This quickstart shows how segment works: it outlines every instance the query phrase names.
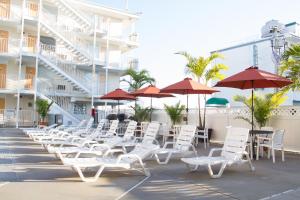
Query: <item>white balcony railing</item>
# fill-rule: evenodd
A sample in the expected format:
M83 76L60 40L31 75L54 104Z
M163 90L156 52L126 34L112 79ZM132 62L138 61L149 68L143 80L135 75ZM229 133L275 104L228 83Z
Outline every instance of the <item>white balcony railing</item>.
M25 74L25 80L24 89L29 90L34 90L35 86L35 75L33 74Z
M81 92L67 81L62 79L51 79L51 82L47 80L48 81L45 81L39 80L38 89L38 91L46 95L47 96L82 96L82 92Z
M34 120L38 120L38 114L36 113L32 110L19 110L19 126L32 126L37 122L34 122ZM0 123L1 123L0 125L5 126L15 126L16 122L16 116L17 118L16 110L14 109L0 109L0 118L2 119Z
M61 49L51 45L42 44L40 49L41 51L40 53L49 59L49 60L63 71L73 78L81 83L88 88L91 89L91 85L89 81L86 76L86 73L82 71L77 69L75 64L72 63L77 63L79 62L74 62L73 57L69 55L71 54L66 54L66 49Z
M131 33L128 37L129 42L138 43L138 34L136 33Z
M86 33L86 30L83 29L79 27L68 25L68 26L60 24L59 23L56 19L54 15L47 11L48 10L43 9L42 16L42 21L44 22L58 33L63 36L66 40L70 41L75 48L86 55L92 55L90 51L89 53L89 48L91 45L85 40L84 40L75 33L81 32Z
M36 51L36 46L37 38L34 36L24 36L23 41L23 51L31 53L35 53Z
M20 41L19 39L11 38L0 38L0 54L11 54L13 55L19 53L19 49Z
M34 90L35 82L35 75L31 74L28 74L22 75L21 80L18 80L18 76L15 74L0 74L1 89L14 90L20 89L23 90L32 91Z
M39 5L36 3L35 2L27 1L25 7L25 14L24 12L25 16L26 16L34 18L37 18L38 17Z
M7 7L3 6L5 5L0 5L0 20L9 21L17 21L21 20L21 9L18 7L11 6Z

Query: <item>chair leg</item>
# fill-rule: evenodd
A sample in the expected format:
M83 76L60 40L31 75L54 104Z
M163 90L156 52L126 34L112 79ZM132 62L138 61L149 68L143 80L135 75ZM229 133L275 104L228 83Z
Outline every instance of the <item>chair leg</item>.
M272 149L272 155L273 163L275 163L275 151L273 147Z
M255 169L255 167L253 165L248 153L246 152L245 151L245 155L249 165L251 171L254 171Z
M260 147L258 142L256 152L256 160L259 160L259 153Z
M209 139L207 137L207 147L209 147Z
M285 160L284 149L283 148L281 149L282 153L282 162L286 161Z
M195 145L191 145L191 147L196 157L197 157L197 152L195 147L193 146Z
M227 164L226 163L222 163L222 164L218 173L219 174L214 174L213 170L212 169L210 164L208 164L208 170L209 174L211 177L212 178L220 178L222 175L225 169Z
M271 150L272 149L268 148L268 159L270 159Z
M105 167L103 166L101 166L97 172L94 177L88 178L87 178L84 176L82 171L80 167L76 166L73 166L75 170L76 170L80 177L82 181L87 182L95 182L99 177L103 171Z
M168 154L165 160L163 161L160 160L158 154L156 154L158 153L154 154L157 162L160 164L167 164L169 161L172 154L173 153L168 153Z
M263 158L264 154L264 148L262 148L264 147L260 148L260 154Z
M151 176L151 174L149 170L145 168L145 166L143 162L141 161L143 160L139 160L139 164L140 164L145 175L146 176Z

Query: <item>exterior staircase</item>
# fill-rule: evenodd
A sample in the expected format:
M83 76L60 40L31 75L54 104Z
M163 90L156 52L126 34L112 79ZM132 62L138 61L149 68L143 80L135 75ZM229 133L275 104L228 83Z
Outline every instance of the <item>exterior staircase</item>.
M58 24L51 14L43 9L43 13L41 17L41 31L45 33L49 36L55 38L56 42L56 47L59 43L74 56L74 60L76 64L90 65L92 60L90 54L84 44L80 44L80 40L74 32L74 30L70 31L68 27L60 26ZM64 66L60 60L55 47L53 52L54 57L47 54L43 54L43 51L39 55L39 63L46 68L54 72L57 76L66 81L76 88L85 96L90 97L92 94L92 90L91 86L87 84L90 81L81 76L77 76L76 71L72 71L72 66ZM70 98L58 96L54 96L56 94L44 93L41 91L38 95L39 97L48 101L53 101L54 103L52 107L54 112L57 112L63 114L65 119L74 123L77 123L84 118L88 116L84 114L77 114L73 112L73 106L71 102ZM69 5L69 3L64 0L51 0L53 4L57 6L59 10L77 22L80 31L85 33L89 33L91 29L91 22Z
M43 22L42 21L41 26L42 24L41 29L47 33L47 34L56 38L56 41L60 43L65 44L63 45L73 53L78 56L79 59L84 62L88 62L91 60L87 52L86 52L75 45L67 39L61 34L57 32L57 31L47 24Z
M43 94L38 92L37 95L40 98L48 101L49 103L53 101L54 102L51 107L51 111L55 112L59 112L60 113L65 117L69 119L68 121L73 121L71 122L75 124L80 122L80 119L79 119L72 114L66 110L64 109L54 101L50 98L47 96Z
M73 8L66 2L63 0L52 0L53 3L62 11L70 17L81 24L83 28L87 29L87 31L90 27L91 29L91 25L90 21L89 21Z
M44 56L40 54L39 57L39 63L48 69L52 71L60 77L69 82L71 82L69 83L80 90L80 91L89 96L91 96L91 89L84 84L83 82L87 80L82 80L80 81L76 78L71 76L60 68L49 59L48 59Z

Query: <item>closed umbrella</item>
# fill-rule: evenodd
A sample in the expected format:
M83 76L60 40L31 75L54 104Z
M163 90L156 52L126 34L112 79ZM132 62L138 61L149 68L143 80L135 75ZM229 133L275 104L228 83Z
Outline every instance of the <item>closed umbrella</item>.
M159 98L170 97L174 97L173 95L166 93L160 93L160 89L152 85L150 85L146 87L138 90L130 94L137 97L150 97L150 107L151 109L150 120L151 122L152 110L152 98Z
M161 93L171 93L178 94L187 95L187 104L186 102L187 107L186 110L188 116L188 95L191 94L211 94L219 91L215 89L202 84L192 80L191 78L185 78L185 79L179 82L175 83L160 90ZM188 120L186 122L188 125Z
M100 98L100 99L104 99L117 100L118 104L118 113L120 112L119 103L120 100L135 100L136 98L129 93L123 90L118 88L119 89L113 90L115 91L110 92L105 95L101 97Z

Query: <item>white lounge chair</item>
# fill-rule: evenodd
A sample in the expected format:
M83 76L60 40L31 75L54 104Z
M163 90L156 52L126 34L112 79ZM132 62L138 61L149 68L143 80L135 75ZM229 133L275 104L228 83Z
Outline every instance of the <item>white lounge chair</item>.
M92 127L94 122L94 118L92 118L94 117L90 118L86 125L87 126L82 129L77 130L73 130L72 132L72 135L87 135L91 133L92 131Z
M147 129L146 133L155 132L156 134L148 134L147 138L142 143L138 143L130 153L122 154L117 157L109 157L109 155L121 151L115 150L111 150L107 151L104 157L82 158L65 158L64 164L70 166L77 171L82 181L87 182L93 182L97 180L102 173L105 168L115 168L130 169L139 170L133 166L137 163L141 166L143 172L146 176L150 176L150 172L146 169L142 160L153 154L153 152L159 148L159 145L154 144L155 142L156 135L158 133L159 125L158 123L150 123ZM88 168L91 167L99 167L96 173L93 177L89 178L85 177L83 173L82 169ZM145 134L144 139L146 135Z
M34 136L39 135L47 134L50 130L57 129L61 126L57 126L57 124L53 124L51 125L46 127L40 128L28 129L26 129L22 131L31 138Z
M194 166L194 171L200 166L207 166L209 174L212 178L220 178L223 173L224 169L228 166L235 164L239 164L243 163L248 162L251 170L254 170L249 154L245 151L249 135L249 129L232 127L228 128L228 132L224 143L223 148L212 148L208 156L197 157L189 158L182 158L181 160L189 166ZM219 172L215 175L211 167L215 165L221 165ZM213 156L214 151L221 151L220 156ZM243 159L245 155L246 159Z
M145 167L143 160L144 159L151 155L153 151L160 147L153 144L138 144L130 153L122 154L117 157L108 157L109 152L103 157L84 158L80 158L70 159L66 160L64 164L71 166L75 170L76 170L80 177L82 181L87 182L93 182L97 180L100 176L105 168L119 168L129 170L129 169L134 170L140 170L135 167L137 163L141 166L141 170L147 177L151 174ZM83 169L90 167L98 167L96 174L92 177L88 178L83 175Z
M136 137L132 140L128 140L124 141L117 146L121 146L124 151L126 151L126 148L131 147L133 147L140 143L148 143L149 140L151 144L153 142L158 145L159 143L156 139L156 137L158 133L160 126L161 125L157 122L152 122L150 123L149 123L143 137L142 138L138 137ZM140 139L142 139L141 142L140 141L139 143Z
M70 133L65 131L61 131L57 134L58 136L46 138L43 138L43 140L38 142L46 147L44 148L47 148L51 146L55 146L65 144L65 145L74 143L74 140L76 140L80 139L80 135L75 134L74 136L72 133ZM102 130L94 140L98 140L96 139L103 134Z
M76 136L78 137L73 137L69 140L63 141L63 142L59 140L52 143L47 143L46 149L47 149L49 153L57 153L57 151L59 151L64 154L76 152L78 151L78 149L85 147L89 147L93 144L94 144L98 143L94 140L101 134L101 132L105 122L104 120L101 120L98 125L97 128L89 135L84 136L86 137L82 137Z
M59 147L54 150L57 155L62 161L64 164L64 158L68 156L68 154L74 154L75 153L76 153L75 157L79 157L82 154L90 154L103 155L106 151L110 150L115 147L119 144L130 139L132 139L132 137L136 128L137 122L131 120L128 124L127 128L123 137L120 137L116 136L111 138L107 138L102 144L98 144L86 145L91 143L86 143L80 146L74 147L76 146L70 147ZM63 154L67 154L66 156L63 156Z
M179 154L188 152L191 148L196 157L197 156L197 152L195 148L192 143L194 139L196 130L196 126L190 125L182 125L178 136L176 140L176 142L165 142L164 146L158 150L154 152L155 157L158 163L161 164L167 164L173 154ZM159 154L167 154L167 158L163 161L159 159ZM169 145L173 145L172 148L168 148Z
M102 141L106 139L107 138L109 138L117 135L117 131L119 123L119 121L117 120L112 120L110 124L109 130L106 131L102 131L101 133L97 138L98 141Z

